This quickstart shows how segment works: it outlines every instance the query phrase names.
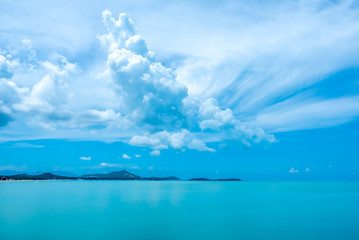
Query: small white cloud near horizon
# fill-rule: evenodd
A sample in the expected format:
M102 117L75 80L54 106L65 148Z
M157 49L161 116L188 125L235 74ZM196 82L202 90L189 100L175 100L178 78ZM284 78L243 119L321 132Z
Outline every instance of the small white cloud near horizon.
M310 172L310 168L306 168L305 170L306 172Z
M122 157L124 159L131 159L131 157L129 155L125 154L123 154Z
M123 169L122 168L134 169L138 169L140 168L136 165L132 164L115 164L103 162L98 166L92 167L93 168L119 168Z
M136 159L137 158L140 158L142 156L139 154L135 154Z
M87 157L81 156L80 159L83 160L88 161L92 159L92 157Z
M42 145L38 145L26 143L20 142L19 143L15 143L15 144L9 147L10 148L43 148L46 146Z
M115 165L119 165L117 164L112 164L103 162L99 165L102 167L110 167Z
M294 168L291 168L289 171L289 173L297 173L300 171Z
M160 156L160 154L161 154L159 150L152 150L154 151L150 152L150 156Z

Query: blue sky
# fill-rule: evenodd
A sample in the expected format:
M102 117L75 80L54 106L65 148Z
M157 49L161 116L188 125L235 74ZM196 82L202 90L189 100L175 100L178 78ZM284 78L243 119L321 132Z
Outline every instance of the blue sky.
M95 1L89 4L85 1L24 1L20 3L0 0L0 171L64 171L78 174L92 172L107 172L120 169L127 169L142 175L174 175L184 178L201 176L208 177L238 177L246 179L357 179L359 149L358 136L359 94L359 7L356 1L227 1Z

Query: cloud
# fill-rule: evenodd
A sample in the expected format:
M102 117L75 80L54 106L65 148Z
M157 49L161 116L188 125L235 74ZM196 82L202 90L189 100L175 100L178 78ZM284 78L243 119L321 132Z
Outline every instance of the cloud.
M248 129L261 129L266 132L287 131L333 126L347 122L358 116L355 99L342 96L331 100L350 105L347 109L347 113L342 115L338 107L331 109L331 103L325 95L320 99L315 95L307 97L297 95L336 72L358 66L358 7L351 1L287 1L259 3L255 1L228 1L218 4L200 2L175 4L161 1L159 11L154 12L135 1L122 3L123 9L137 9L131 13L149 44L138 34L133 21L124 13L115 19L109 11L103 12L103 19L108 32L98 37L103 48L109 54L114 53L112 63L124 57L132 61L118 66L140 69L144 73L153 73L147 68L158 62L148 48L155 49L166 68L177 66L171 71L177 75L176 80L185 86L188 97L204 99L216 98L223 115L230 113ZM54 136L69 137L75 135L103 138L117 135L117 139L130 138L134 135L145 135L166 130L172 134L183 128L193 132L201 130L207 132L228 127L219 114L207 119L189 118L185 113L189 109L180 109L167 114L156 116L150 111L161 108L161 97L156 96L147 108L145 103L126 105L125 85L118 78L113 85L109 84L111 77L104 74L102 79L94 69L104 68L101 61L91 48L91 56L86 55L81 66L82 76L71 76L61 79L69 86L64 88L71 99L58 110L52 101L45 97L41 98L40 109L53 111L39 113L34 107L27 113L13 109L13 103L0 105L0 126L8 126L20 122L22 133L31 137L35 131L38 137L43 136L40 130L45 126ZM15 54L31 46L43 49L31 62L33 66L26 70L21 66L6 69L7 81L11 75L16 86L27 87L30 93L34 84L48 74L37 67L41 54L49 55L53 52L65 49L77 61L93 42L92 37L101 31L101 23L95 20L102 3L93 3L85 15L76 12L85 2L75 1L70 7L61 5L54 9L42 3L42 8L19 3L9 3L3 6L2 22L8 23L1 26L2 34L12 39L27 37L20 47L0 51L7 61L22 64L26 54ZM325 114L314 114L310 109L318 102L322 102L320 110L327 109ZM211 139L222 139L232 132L226 130L225 134L211 133ZM109 118L87 113L92 110L107 113L113 112ZM29 20L21 13L25 10L37 18ZM294 97L298 104L293 108L287 99ZM127 89L131 100L138 103L134 93ZM37 98L33 98L25 106L30 108ZM343 85L347 81L339 79L334 84ZM269 107L281 102L282 106L275 109ZM127 75L126 69L122 69L118 75ZM64 16L61 22L55 19L59 15ZM235 124L238 136L242 129ZM108 7L115 7L116 3L109 3ZM341 102L342 98L348 98L346 102ZM49 59L40 59L43 63ZM137 111L132 111L133 105Z
M228 126L231 127L235 124L235 121L232 110L228 108L224 110L221 110L218 105L219 105L216 99L212 98L211 98L204 100L201 104L199 111L200 118L204 119L200 122L199 127L203 130L209 129L218 131L219 130Z
M80 159L83 160L88 161L92 159L92 157L87 157L81 156Z
M138 169L140 168L136 165L132 164L115 164L103 162L98 166L92 167L95 168L120 168L118 169L125 168L134 169Z
M289 173L297 173L300 171L294 168L291 168L289 171Z
M266 141L272 143L277 141L273 135L265 133L264 129L253 126L251 127L240 121L234 117L232 110L228 108L224 110L220 109L217 100L212 98L207 99L202 101L199 110L199 117L200 121L199 126L202 131L210 130L220 133L216 134L223 140L228 139L233 139L241 141L246 145L250 146L250 141L257 142Z
M32 87L31 91L23 97L23 101L20 103L14 104L14 109L19 111L26 112L54 113L62 109L64 105L69 99L67 82L65 80L69 75L77 70L77 65L72 63L68 62L66 58L60 56L56 59L56 63L51 63L47 61L41 63L42 67L48 71L48 74L44 77Z
M227 103L237 104L236 112L246 107L246 111L258 109L280 95L290 94L291 90L299 89L305 85L321 80L321 75L349 66L358 61L357 50L358 43L353 41L359 35L357 17L358 8L349 1L341 1L334 4L327 1L298 1L294 3L290 1L284 1L274 4L264 4L258 11L258 2L231 2L230 10L237 14L223 15L230 14L225 4L216 7L224 9L214 24L206 24L206 21L199 21L194 28L199 31L191 44L184 42L183 28L177 31L178 35L173 36L175 43L172 51L178 51L185 52L191 55L181 67L179 75L182 82L191 83L189 90L196 94L216 96L227 93L224 97ZM194 24L195 18L187 18L186 24ZM171 51L169 43L165 49ZM341 19L336 22L332 19ZM215 9L211 8L213 15ZM332 51L326 51L335 47ZM200 78L197 82L194 78Z
M123 154L122 157L124 159L131 159L131 157L129 155L125 154Z
M238 141L248 146L260 142L272 143L277 141L272 132L289 131L334 126L356 119L359 115L358 92L353 86L353 92L331 94L327 92L316 94L320 83L333 90L342 85L349 87L356 82L338 79L330 83L324 80L340 71L359 66L358 47L359 26L357 22L357 8L346 2L331 4L321 4L317 2L302 2L290 3L286 2L266 5L257 12L257 3L246 3L233 3L233 11L244 13L225 16L228 11L222 3L217 8L224 10L212 25L198 19L200 6L193 7L193 16L189 13L177 27L167 29L179 39L154 37L148 29L140 29L150 38L149 45L139 34L132 20L124 12L115 17L107 10L103 12L103 19L106 29L105 33L97 35L103 52L94 51L93 56L82 59L78 56L67 58L58 54L36 54L34 47L37 43L26 38L18 47L0 50L0 127L1 139L11 139L16 140L51 137L58 138L82 138L113 141L124 141L134 146L148 147L153 150L176 149L192 149L213 152L221 142ZM158 56L148 49L158 45L159 41L163 45ZM186 26L193 26L192 32L185 34ZM163 25L159 22L152 26L151 30ZM141 17L140 26L148 24ZM174 21L169 13L166 19ZM215 9L207 6L212 14ZM180 60L173 56L182 56Z
M109 167L118 166L121 164L112 164L103 162L99 165L102 167Z
M310 168L306 168L305 170L306 172L310 172L311 171Z
M218 16L216 23L210 24L200 21L192 28L199 31L191 44L185 43L184 25L193 25L198 18L186 18L186 21L175 34L171 43L165 46L166 50L189 55L177 69L178 79L188 87L190 96L215 97L221 105L229 107L235 116L242 116L242 122L262 128L269 132L288 131L333 126L353 120L359 113L355 107L358 91L352 92L349 97L347 91L337 98L323 94L318 98L318 83L323 82L322 88L336 89L340 86L351 86L350 80L346 77L337 79L331 83L326 83L326 79L346 69L357 68L359 61L359 45L356 40L359 36L359 25L357 20L358 8L352 1L339 1L334 4L328 1L283 1L272 5L264 4L259 11L257 2L231 2L231 12L238 14L223 16L229 13L224 4L219 6L224 12ZM317 113L310 111L314 103L321 103ZM341 114L339 107L332 108L332 103L343 106L347 113ZM211 120L209 127L214 127L220 122ZM274 105L281 105L272 112L267 111ZM308 96L301 93L312 89L312 94ZM340 101L346 98L347 102ZM356 88L354 83L352 89Z
M188 96L188 87L177 79L177 75L175 70L164 65L156 59L155 54L149 50L143 37L138 34L133 22L126 14L121 13L116 20L107 9L103 14L103 21L107 29L106 34L98 35L102 48L108 53L105 71L88 74L76 63L70 61L65 57L55 53L49 60L31 60L31 67L33 72L39 72L42 77L25 87L20 88L14 83L7 79L3 80L0 90L13 93L4 96L0 106L0 125L4 126L12 120L29 135L39 134L38 138L45 138L41 134L52 132L51 136L72 137L74 132L79 136L90 136L94 138L106 139L110 136L115 136L119 139L127 139L129 144L135 146L149 147L155 150L171 148L178 149L184 148L212 152L216 150L207 146L209 139L219 142L224 140L233 139L241 141L248 146L252 142L266 141L274 142L275 138L260 128L247 125L237 119L230 108L222 109L216 99ZM2 62L6 69L10 69L11 62L3 58ZM22 40L23 46L30 49L32 42L28 40ZM19 66L29 66L28 62L21 60ZM13 75L6 74L9 78Z
M213 153L214 149L209 148L201 141L195 138L189 131L185 129L181 129L180 131L172 133L165 131L157 132L153 134L149 135L139 136L135 136L130 139L129 144L133 146L150 147L157 150L160 149L167 149L171 147L175 149L187 148L202 151L209 151Z
M154 150L150 152L150 156L160 156L160 154L161 154L159 150Z
M5 79L11 79L13 75L14 68L19 64L16 60L8 60L6 56L0 55L0 79L4 78ZM9 55L10 57L12 56L10 55Z
M138 154L135 154L136 159L137 158L140 158L142 156Z
M140 47L146 44L141 40L136 41L130 39L143 39L137 35L132 22L125 14L120 14L118 22L115 20L107 10L104 14L104 20L110 31L108 34L98 37L106 42L109 53L107 62L108 68L113 78L115 84L118 85L118 94L125 96L126 107L123 110L127 117L139 124L151 129L155 130L176 125L181 126L184 117L180 110L183 108L182 100L187 96L187 89L184 85L177 81L175 72L171 69L164 66L159 62L155 61L151 53L146 48ZM145 49L139 52L132 49ZM129 46L128 41L132 44Z
M98 82L94 85L85 85L81 82L80 69L76 63L69 62L65 57L56 54L49 60L39 61L36 69L31 71L35 73L41 73L42 76L39 81L35 82L30 86L19 88L15 82L18 79L0 79L0 93L4 92L0 99L0 125L6 126L8 122L12 120L23 126L26 133L32 135L31 130L36 129L38 133L43 129L49 130L57 132L61 135L63 130L80 129L84 132L87 131L86 127L91 126L108 125L112 123L120 124L119 121L121 114L114 109L108 109L114 105L108 103L108 99L104 100L103 98L112 98L111 93L110 86ZM114 102L117 100L113 98L109 101ZM79 79L73 79L75 75ZM123 121L121 125L125 125Z
M288 131L304 129L311 129L321 127L329 127L344 123L354 119L355 117L359 115L359 96L353 97L345 97L323 100L312 100L303 102L297 99L290 99L280 103L271 106L263 110L261 114L259 114L253 122L255 125L259 125L277 132L284 131Z
M274 143L275 139L272 135L266 135L262 129L257 130L251 129L235 119L232 112L229 108L222 110L216 100L212 98L206 99L192 99L187 93L187 87L176 79L176 74L172 69L164 67L161 63L155 61L154 54L148 50L142 37L137 35L133 23L126 14L120 14L119 19L115 20L108 10L102 14L109 33L99 36L103 46L107 48L109 52L107 64L114 81L118 86L119 94L124 95L126 103L125 118L129 118L146 131L145 135L132 137L128 143L135 146L146 146L154 149L179 148L187 148L202 151L215 151L211 148L208 148L204 142L196 138L188 128L189 124L194 126L199 122L199 128L203 130L210 129L216 131L228 130L227 134L216 134L222 138L231 138L231 133L235 138L239 138L247 144L250 139L254 137L256 141L267 140Z
M20 143L16 143L9 147L10 148L43 148L46 146L42 145L38 145L26 143L18 142Z
M8 79L12 77L12 69L15 64L11 64L7 59L0 54L0 127L6 126L10 120L14 120L14 111L12 106L17 103L21 101L21 95L27 90L24 88L19 88L16 83Z

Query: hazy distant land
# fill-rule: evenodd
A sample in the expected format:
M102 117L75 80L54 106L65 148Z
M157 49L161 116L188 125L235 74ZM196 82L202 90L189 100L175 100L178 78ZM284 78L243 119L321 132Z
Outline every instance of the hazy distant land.
M142 177L129 172L125 170L116 171L105 174L97 173L99 174L86 174L78 177L70 176L63 176L51 173L45 173L34 175L30 175L25 173L21 174L9 175L0 175L0 180L3 181L26 180L144 180L159 181L182 180L179 178L174 176L164 177ZM222 179L195 178L192 178L187 181L241 181L241 179L234 178Z

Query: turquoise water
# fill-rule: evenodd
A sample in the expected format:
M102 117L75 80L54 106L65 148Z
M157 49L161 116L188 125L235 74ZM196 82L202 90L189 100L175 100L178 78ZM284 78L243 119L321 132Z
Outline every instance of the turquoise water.
M167 182L135 181L44 181L38 182L0 182L0 240L21 239L21 240L94 239L116 240L123 239L149 240L230 239L287 239L359 239L359 182L199 182L187 182L183 181Z

